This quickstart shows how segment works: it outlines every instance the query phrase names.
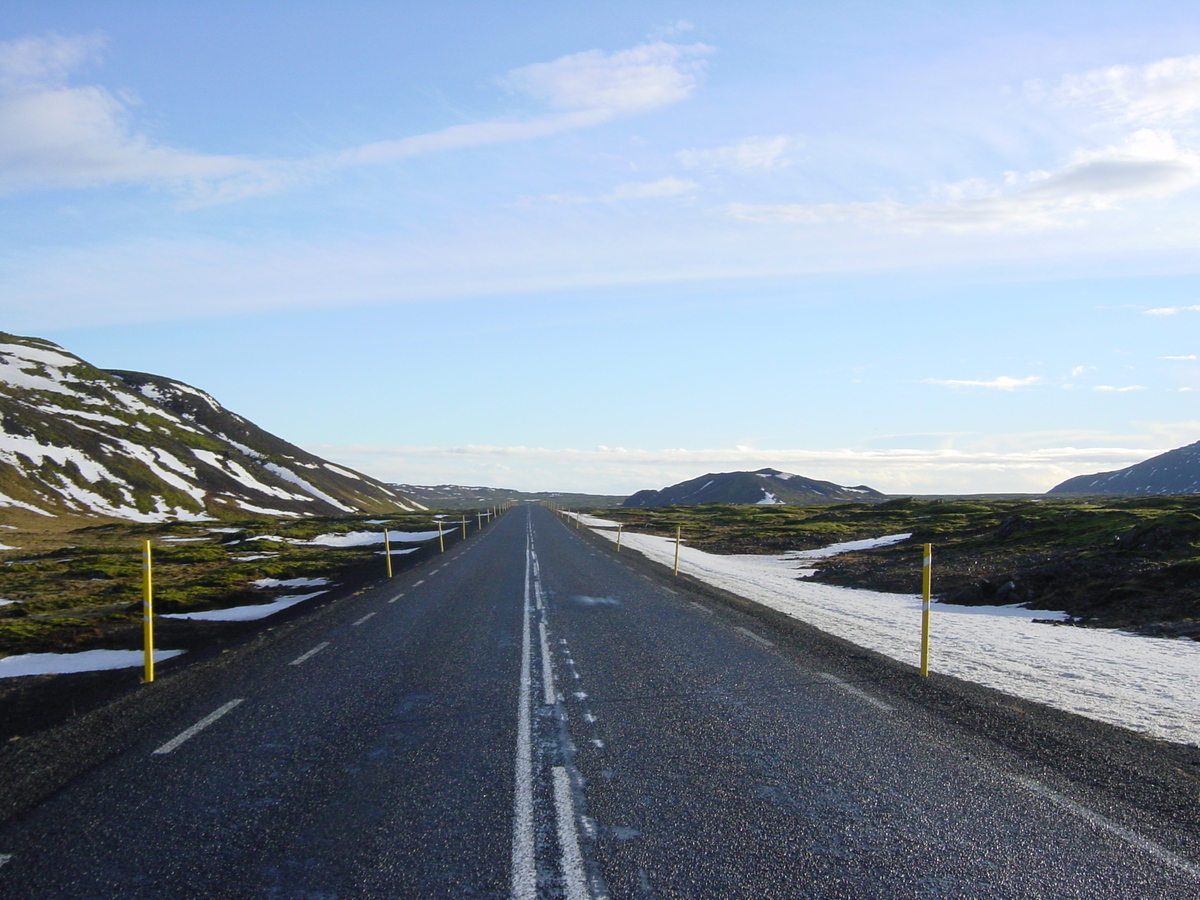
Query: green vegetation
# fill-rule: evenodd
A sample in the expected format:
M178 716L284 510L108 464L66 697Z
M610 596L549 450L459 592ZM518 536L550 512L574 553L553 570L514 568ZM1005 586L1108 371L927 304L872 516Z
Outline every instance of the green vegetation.
M596 514L621 522L637 531L673 537L677 525L688 544L713 553L775 553L897 533L912 533L912 539L891 547L847 554L821 562L816 581L908 593L919 590L919 556L915 544L934 543L935 591L943 601L972 604L1024 603L1032 609L1066 610L1082 624L1132 628L1148 633L1200 637L1200 495L1141 498L993 500L973 499L924 500L905 498L874 504L857 503L807 507L709 506L596 510Z
M270 601L279 591L255 589L250 584L258 579L328 578L335 581L340 574L378 559L379 546L336 548L298 544L323 534L381 530L385 523L392 531L427 531L437 528L432 513L424 511L387 516L323 517L288 520L255 519L238 522L88 525L30 542L42 544L39 552L6 551L0 569L0 599L12 602L0 606L0 655L110 645L105 639L114 628L141 620L143 540L152 540L156 612L166 613L226 607ZM20 532L4 531L6 541L24 538Z

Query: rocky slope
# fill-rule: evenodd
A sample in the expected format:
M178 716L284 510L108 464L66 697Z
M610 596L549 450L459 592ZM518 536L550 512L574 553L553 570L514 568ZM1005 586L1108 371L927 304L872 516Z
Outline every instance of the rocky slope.
M866 486L845 487L829 482L815 480L769 468L751 472L714 473L657 490L642 490L626 499L623 505L627 507L654 507L711 504L778 505L802 505L862 501L876 502L888 499L885 495Z
M1155 495L1200 494L1200 441L1168 452L1123 469L1074 477L1050 489L1049 494L1118 495Z
M96 515L146 522L206 518L221 514L287 516L389 512L423 507L381 482L328 462L281 439L226 409L205 392L169 378L133 372L99 370L47 340L0 333L0 512L67 516Z

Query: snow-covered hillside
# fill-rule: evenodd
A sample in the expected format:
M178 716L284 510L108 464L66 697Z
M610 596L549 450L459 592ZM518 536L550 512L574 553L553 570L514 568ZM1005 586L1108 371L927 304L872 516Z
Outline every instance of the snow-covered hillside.
M0 333L0 509L20 509L43 515L100 515L145 522L205 518L221 511L282 516L394 511L424 507L379 481L328 462L278 438L228 410L203 391L170 379L141 373L99 370L49 341Z
M1115 495L1149 495L1200 494L1200 441L1168 452L1120 470L1077 476L1052 488L1048 494Z

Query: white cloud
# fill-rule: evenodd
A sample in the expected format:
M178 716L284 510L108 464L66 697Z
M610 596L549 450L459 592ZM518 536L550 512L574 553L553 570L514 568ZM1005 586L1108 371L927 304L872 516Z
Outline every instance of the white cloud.
M195 183L234 176L255 179L262 164L227 156L195 154L158 144L135 130L130 121L130 103L97 86L71 87L65 83L70 72L97 57L104 42L96 37L70 38L53 35L0 43L0 191L36 187L86 186L113 182Z
M1120 393L1146 390L1146 386L1136 385L1122 386L1100 385L1094 385L1092 390L1102 392L1115 392Z
M1181 360L1188 361L1197 359L1196 354L1191 354L1187 355L1165 356L1159 358L1163 360Z
M757 169L769 170L783 168L794 162L785 155L790 148L799 147L799 142L795 138L777 136L773 137L748 137L734 144L708 149L688 149L679 151L675 156L686 169L712 171L724 169L736 171L747 171Z
M1164 59L1142 66L1118 65L1066 77L1055 94L1057 98L1066 102L1091 105L1120 121L1147 124L1188 121L1200 108L1200 55Z
M905 204L890 200L838 204L794 205L763 205L731 204L727 211L733 218L766 223L809 224L836 222L889 226L903 230L967 231L971 230L1040 229L1081 223L1084 214L1118 208L1122 202L1166 197L1200 185L1200 156L1183 151L1170 133L1142 129L1118 144L1097 151L1078 151L1065 166L1054 172L1008 173L1003 187L978 179L938 186L931 193L936 202Z
M1077 366L1072 369L1070 375L1072 377L1079 377L1087 372L1095 369L1097 367L1082 365L1081 366Z
M100 35L65 37L52 33L42 37L28 37L0 43L0 89L9 90L63 83L70 73L86 63L98 61L106 40Z
M668 177L647 183L628 183L618 186L610 197L616 200L652 198L656 197L675 196L692 192L697 186L695 182L689 180Z
M439 131L396 140L377 142L344 152L333 159L331 165L342 166L385 162L442 151L544 137L570 130L598 125L626 116L641 114L688 98L696 88L705 63L700 58L713 49L701 44L683 46L660 41L609 54L597 49L569 55L548 63L538 63L511 70L500 82L512 91L529 97L560 112L521 120L480 122L454 126Z
M591 203L649 199L684 195L695 191L698 186L694 181L672 177L666 177L650 182L630 182L619 185L610 193L598 196L591 196L571 194L558 194L546 196L542 200L559 203Z
M1061 447L1003 451L963 451L951 449L821 450L735 448L654 450L601 447L590 449L557 449L518 446L409 447L321 446L307 448L327 458L392 482L482 484L528 490L577 490L621 495L645 488L656 488L713 471L751 470L768 466L846 485L864 484L889 493L937 493L1005 491L1043 491L1074 475L1121 468L1166 450L1119 447ZM1200 424L1192 422L1190 434L1195 435Z
M594 50L511 70L502 83L553 111L524 119L469 123L402 139L376 142L318 159L256 160L188 152L160 144L137 130L132 121L132 102L98 86L69 86L65 79L84 62L96 60L103 43L98 37L70 38L53 35L0 43L0 188L8 190L115 183L165 183L187 187L198 203L221 202L294 186L338 168L387 162L443 151L539 138L647 112L690 97L698 83L709 48L702 44L682 46L660 41L609 54Z
M1142 311L1148 315L1163 316L1174 315L1182 311L1200 311L1200 305L1194 305L1192 306L1180 306L1156 308L1149 309Z
M659 41L610 54L594 50L564 56L552 62L534 64L511 70L503 81L516 90L544 101L553 108L567 110L609 110L616 114L639 112L674 103L687 98L695 89L705 63L697 58L711 52L712 48L702 44L683 46Z
M1038 383L1042 380L1037 376L1030 376L1019 379L1008 376L1000 376L990 380L980 380L924 379L924 383L961 387L978 387L1008 391L1012 391L1018 388Z

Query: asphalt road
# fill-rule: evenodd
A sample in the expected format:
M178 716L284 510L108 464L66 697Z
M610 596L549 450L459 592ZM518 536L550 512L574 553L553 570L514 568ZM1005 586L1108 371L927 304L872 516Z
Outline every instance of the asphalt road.
M1093 795L991 742L970 739L885 685L857 680L796 640L582 538L539 506L508 512L481 534L417 569L330 607L210 671L69 784L0 828L0 896L14 900L220 898L715 898L971 898L1200 898L1200 835L1176 830L1098 791Z

